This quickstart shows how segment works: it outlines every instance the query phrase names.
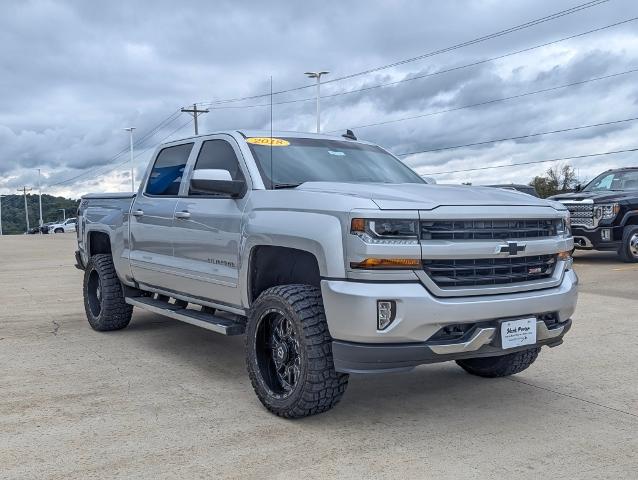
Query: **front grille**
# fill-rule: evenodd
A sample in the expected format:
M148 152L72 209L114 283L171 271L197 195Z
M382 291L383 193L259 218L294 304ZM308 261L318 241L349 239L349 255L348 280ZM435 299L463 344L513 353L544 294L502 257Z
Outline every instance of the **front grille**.
M571 216L571 225L585 226L591 229L594 225L593 204L575 204L565 203L565 205L569 211Z
M547 278L552 276L556 263L556 255L538 255L536 256L528 256L501 258L471 259L447 259L423 260L423 269L439 288L454 287L483 286L511 284Z
M524 219L520 220L457 220L421 221L421 239L426 240L486 240L523 239L542 238L556 236L562 219Z

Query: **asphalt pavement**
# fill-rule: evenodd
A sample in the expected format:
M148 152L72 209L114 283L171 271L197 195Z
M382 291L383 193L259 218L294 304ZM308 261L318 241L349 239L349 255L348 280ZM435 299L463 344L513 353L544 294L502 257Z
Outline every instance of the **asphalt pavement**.
M0 479L167 478L336 478L539 479L638 478L638 360L636 336L638 308L638 265L622 264L612 253L576 252L575 268L581 280L581 294L572 329L559 348L544 348L537 362L525 372L507 379L481 379L468 375L453 363L423 366L410 373L353 377L341 403L329 413L295 421L280 419L265 411L255 396L245 371L243 337L226 337L150 313L137 310L128 329L104 334L91 330L83 312L81 272L73 267L74 234L57 235L0 237Z

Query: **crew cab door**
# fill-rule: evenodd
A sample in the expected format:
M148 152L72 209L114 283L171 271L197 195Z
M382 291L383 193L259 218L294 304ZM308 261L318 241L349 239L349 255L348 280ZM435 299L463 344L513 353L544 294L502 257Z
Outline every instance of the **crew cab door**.
M231 305L241 305L241 297L238 286L239 280L239 254L241 239L242 215L250 190L248 186L240 197L232 198L226 194L208 195L199 194L190 188L190 179L193 171L200 169L220 169L229 171L232 179L245 181L248 177L239 148L232 137L223 134L210 137L202 143L201 148L182 186L182 191L175 210L174 229L174 251L175 263L179 271L178 289L188 295Z
M175 269L173 259L173 233L172 229L174 212L177 204L181 182L186 165L194 144L190 142L166 147L159 151L154 161L145 183L141 188L132 205L130 216L130 260L133 277L138 283L169 290L175 290Z

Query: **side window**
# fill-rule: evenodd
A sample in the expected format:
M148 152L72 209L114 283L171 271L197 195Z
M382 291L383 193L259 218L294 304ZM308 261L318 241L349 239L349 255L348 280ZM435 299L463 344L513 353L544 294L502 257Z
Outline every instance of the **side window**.
M220 169L229 171L232 180L246 180L240 168L238 159L230 143L224 140L209 140L204 142L196 160L194 170L205 169ZM199 192L189 191L189 195L198 195Z
M146 189L146 193L150 195L163 196L178 196L180 184L184 169L193 146L193 143L164 148L158 155L149 178Z

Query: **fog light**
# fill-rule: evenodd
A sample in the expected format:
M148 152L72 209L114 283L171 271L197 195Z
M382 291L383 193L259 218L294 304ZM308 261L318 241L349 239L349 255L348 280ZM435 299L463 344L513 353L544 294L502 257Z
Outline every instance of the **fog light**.
M611 239L611 229L605 228L603 229L601 229L601 239L604 241L610 241Z
M392 322L395 318L396 314L396 302L392 300L377 300L377 329L382 330L386 329Z

